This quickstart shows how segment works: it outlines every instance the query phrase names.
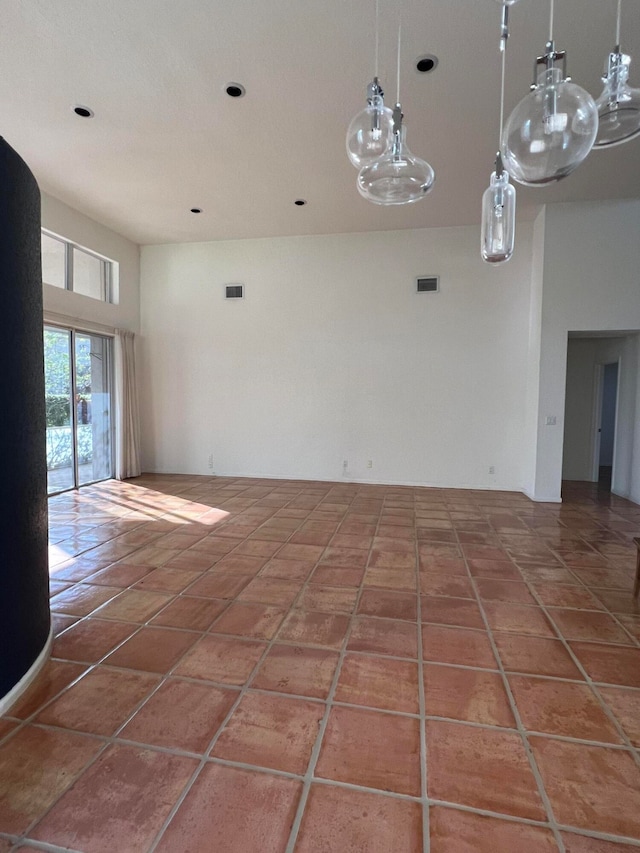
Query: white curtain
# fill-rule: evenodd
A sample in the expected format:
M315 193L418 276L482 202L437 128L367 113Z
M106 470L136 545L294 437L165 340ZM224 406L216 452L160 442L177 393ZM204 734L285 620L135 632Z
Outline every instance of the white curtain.
M115 468L116 478L120 480L140 475L140 434L134 348L134 333L124 330L116 330L114 346L116 434L116 451Z

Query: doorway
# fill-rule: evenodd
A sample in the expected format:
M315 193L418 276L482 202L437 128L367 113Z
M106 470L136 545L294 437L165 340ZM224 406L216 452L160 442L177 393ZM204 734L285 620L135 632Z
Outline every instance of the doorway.
M581 493L596 499L600 496L607 500L613 495L629 497L635 489L636 404L640 397L640 333L633 331L575 332L568 333L562 478L565 483L578 482L585 484Z
M44 334L46 415L46 442L48 494L52 495L112 477L113 473L112 448L112 341L108 337L67 328L45 325Z
M598 384L596 396L596 403L598 407L595 420L596 430L594 437L594 464L593 479L598 482L600 488L607 491L611 490L614 461L617 412L619 362L614 362L597 366L596 380Z

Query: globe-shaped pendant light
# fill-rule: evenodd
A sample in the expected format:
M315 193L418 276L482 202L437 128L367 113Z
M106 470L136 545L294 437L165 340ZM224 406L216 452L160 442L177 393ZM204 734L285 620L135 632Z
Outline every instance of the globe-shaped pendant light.
M377 77L368 85L367 107L356 115L349 125L346 137L346 147L348 156L352 164L359 169L383 155L391 146L393 135L393 115L391 110L384 106L383 93Z
M530 94L523 98L510 115L505 125L502 140L502 151L505 167L516 181L527 186L539 186L560 180L575 170L585 159L593 146L598 128L598 111L594 100L588 92L567 79L564 72L553 66L558 59L566 61L565 51L555 52L553 42L548 42L546 56L538 57L537 63L547 66L539 74Z
M602 79L605 85L603 92L596 102L599 119L599 125L594 148L599 149L607 148L627 142L640 134L640 89L631 88L628 84L630 57L622 53L618 47L609 56L606 74Z
M402 205L415 203L426 196L433 187L435 176L434 170L428 163L412 154L406 144L406 128L402 123L401 107L398 103L393 111L394 123L393 142L388 152L360 170L357 181L358 190L363 197L376 204L385 205Z

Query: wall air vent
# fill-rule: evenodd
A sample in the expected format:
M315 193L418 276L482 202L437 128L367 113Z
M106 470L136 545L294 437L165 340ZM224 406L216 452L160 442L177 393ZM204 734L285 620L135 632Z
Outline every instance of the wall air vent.
M228 299L240 299L244 298L244 286L241 284L230 284L225 286L225 297Z
M430 292L439 292L439 276L432 276L430 277L421 277L417 278L417 293Z

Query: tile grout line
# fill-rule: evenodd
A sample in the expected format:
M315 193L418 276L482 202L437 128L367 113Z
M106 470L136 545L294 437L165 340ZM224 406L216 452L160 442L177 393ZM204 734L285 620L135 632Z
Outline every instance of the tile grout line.
M591 589L581 578L579 574L575 571L573 567L565 562L563 555L551 548L550 550L560 559L564 567L570 572L572 576L578 580L580 587L586 589L590 594L595 595L600 604L605 608L604 612L606 612L631 640L634 647L640 647L640 640L634 637L624 624L620 622L616 613L609 608L609 606L602 602L597 594L593 593ZM631 574L630 583L633 583L633 574ZM609 562L604 556L605 562ZM540 597L536 594L536 600ZM616 591L615 589L610 591Z
M339 487L339 486L343 484L338 483L334 484L331 484L331 488L323 493L324 495L322 499L316 505L316 507L320 506L324 500L328 498L331 491L337 486ZM186 526L190 523L192 523L197 522L197 518L189 518L185 517L185 521L180 525L181 527ZM170 603L187 590L189 585L182 592L177 594L162 608L160 612L166 607L170 605ZM333 780L327 780L326 784L330 784L345 785L348 783L343 783L333 782ZM595 745L605 745L598 742L582 741L575 739L579 742L584 743L592 743ZM285 504L280 506L276 508L275 512L270 516L268 517L273 517L274 514L280 509L284 508L287 504L286 502ZM211 632L211 627L213 627L213 623L212 626L210 626L209 630L205 632L197 632L202 636L204 636ZM193 487L191 487L187 485L182 491L185 493L189 493L192 488ZM591 835L590 833L583 831L585 830L580 830L581 834L589 835L589 837L596 837L597 835L598 834ZM299 526L290 532L290 538L299 528L303 522L301 520L301 524L297 525ZM308 576L306 581L304 585L308 584L313 573L313 571L311 571ZM362 593L364 586L364 577L362 582L361 582L359 590L360 594ZM94 616L99 615L92 611L90 615L88 613L86 617L81 617L81 618L80 622L83 618L87 618L90 616ZM474 581L472 579L472 583L476 592L476 596L479 601L479 598L476 586ZM118 648L120 644L119 645L109 651L105 657L111 654L115 651L115 648ZM71 583L86 583L87 579L81 579L81 580ZM388 712L389 713L401 713L399 712L387 711L387 709L372 709L379 711L384 710ZM337 530L344 522L344 515L341 522L337 523ZM418 619L418 624L420 627L420 633L422 630L422 623L421 619ZM72 683L77 683L77 680L78 680L86 675L90 670L90 669L86 672L75 681ZM164 682L168 676L173 674L170 672L163 678L161 683L165 683ZM207 495L205 494L201 494L203 495L199 495L200 499L207 499ZM491 504L487 504L484 508L485 512L485 517L487 517L486 513L488 508ZM294 607L294 603L292 603L289 607L288 612L292 612L291 611ZM499 512L500 510L500 506L496 505L494 512ZM555 627L556 631L560 636L563 641L564 639L554 624L554 629ZM242 545L244 543L239 543L231 550L234 550ZM556 737L559 739L563 739L562 736L560 736L546 735L549 737ZM146 521L143 521L145 522L141 522L139 526L143 526L148 523L150 522ZM273 559L276 556L277 552L275 553L269 557L269 560ZM288 502L289 503L293 502L295 501L295 497L291 497ZM418 607L420 603L420 593L418 590ZM12 732L10 732L7 736L7 737L11 737L11 736L17 729L17 728ZM335 705L338 705L343 704L349 706L349 703L337 703L336 701ZM240 513L244 512L247 508L247 507L243 508L240 508ZM355 617L355 612L353 612L351 618L351 623ZM615 745L619 749L624 749L624 747L620 745ZM54 697L54 699L61 695L61 693L65 692L65 690L63 690L60 694L56 694L56 697ZM354 502L354 498L352 495L350 503L352 504ZM153 569L158 568L161 566L156 566L158 567L150 567L150 570L155 570ZM584 583L578 578L579 582L584 587ZM535 532L535 528L532 528L533 534L537 536ZM148 547L149 543L146 544L139 547ZM133 636L139 632L137 630L130 636ZM265 768L257 768L256 766L256 770L265 770ZM259 502L259 498L258 500L251 502L254 504ZM325 784L325 780L318 780L318 781L323 783L324 784ZM194 497L193 496L192 500L198 500L198 498ZM227 601L227 607L231 602L232 601ZM124 643L127 639L131 639L129 637L122 641ZM218 618L223 615L221 614L223 613L217 615L219 616L215 618ZM511 563L515 561L510 557ZM184 654L185 654L191 649L187 649ZM377 793L384 794L384 792L380 791ZM185 499L185 503L189 503L187 499ZM339 503L340 501L339 499L334 502ZM545 613L547 612L545 607L543 606ZM229 688L229 685L222 685L224 686L228 688ZM356 707L367 707L365 706L353 706ZM568 738L564 738L567 740L573 740L569 738ZM458 806L456 807L461 808L465 809L463 808L465 807ZM281 547L286 543L282 542ZM232 480L232 482L237 482L237 480ZM615 615L615 614L610 613L610 615L616 616ZM179 662L176 662L175 666L177 666ZM588 683L591 683L589 679L587 679ZM221 762L222 764L222 760L218 760L220 764ZM106 521L102 523L108 523L110 522ZM243 542L246 541L247 536L243 541ZM319 559L316 563L316 567L319 561ZM584 608L575 608L579 610ZM491 634L491 630L489 629L488 629L490 634ZM38 709L37 714L38 712L43 709ZM23 720L23 723L19 724L20 725L25 724ZM358 786L353 786L357 789L358 789ZM308 516L311 513L307 513L307 518ZM273 771L272 772L276 773L279 771ZM157 494L165 494L161 492ZM206 514L207 510L205 512L201 514ZM166 516L166 512L162 514ZM101 569L99 569L95 571L101 571ZM536 601L538 601L538 597L536 597ZM138 630L140 630L142 626L141 625ZM69 685L66 689L73 685ZM328 503L332 501L328 500L327 500ZM207 570L205 570L206 571L200 574L204 574ZM482 607L483 612L484 611L484 607ZM304 697L308 699L311 697ZM214 760L215 762L215 759L208 759L210 760ZM114 538L120 538L118 537L111 537ZM529 583L526 579L525 582ZM565 680L565 679L557 679L560 680ZM75 513L76 516L79 513ZM571 571L570 567L568 571ZM193 648L193 645L189 648ZM498 661L501 658L497 658ZM443 662L442 665L446 665ZM467 668L471 669L471 666ZM252 676L255 675L255 671ZM573 683L577 683L574 680ZM122 725L126 725L126 721L125 723ZM566 679L568 682L569 680L570 679ZM494 650L494 655L495 653L495 648ZM502 672L503 676L504 678L504 672L503 674ZM119 558L122 559L126 559L124 558ZM297 601L297 598L294 600ZM633 689L631 688L626 688L629 689ZM283 694L286 695L290 695L288 694ZM460 721L455 721L458 722L462 722ZM520 821L523 822L527 822L525 821ZM185 549L183 550L187 550L189 549ZM467 570L468 572L468 568L467 566ZM606 611L604 612L608 612L610 611ZM154 614L154 616L156 615L158 614ZM147 624L149 623L145 623L143 624ZM278 628L279 632L280 628ZM181 629L177 629L175 630L179 630ZM462 667L460 668L464 668L466 667ZM533 677L535 676L531 676L529 677ZM50 701L54 701L53 699ZM85 771L81 771L81 773L83 772ZM403 795L399 795L397 796L401 796ZM507 818L508 820L508 816L506 816ZM62 849L64 848L60 848L58 849ZM378 523L380 520L379 518ZM153 747L149 747L152 748L153 750ZM233 498L230 499L233 500ZM313 510L310 511L313 512ZM573 571L572 574L574 574ZM487 624L486 621L485 624ZM636 642L635 639L634 642ZM526 672L525 675L527 675ZM517 817L516 820L518 820ZM245 488L246 490L246 485ZM122 516L125 517L127 516ZM455 526L454 529L455 531ZM127 534L122 534L125 535ZM543 537L538 537L541 538ZM108 541L110 540L105 540ZM100 546L95 546L98 547ZM327 547L329 546L324 546ZM227 552L230 553L232 552ZM170 557L169 560L171 559ZM124 590L119 590L122 591ZM154 617L149 617L152 618ZM351 629L351 624L350 627ZM60 632L63 633L65 632ZM104 661L99 661L102 662ZM483 668L478 668L481 669ZM46 706L41 706L44 707ZM135 711L134 714L136 713ZM607 837L609 836L604 836Z
M431 805L441 806L456 811L496 818L510 823L548 828L548 822L516 816L439 799L431 799ZM368 793L390 799L419 803L421 798L395 792L380 790L345 782L317 777L314 784ZM564 832L568 832L588 838L603 840L615 843L623 843L640 848L640 839L576 827L569 824L559 824L559 829ZM264 774L302 780L301 776L281 771L233 762L224 759L212 758L206 762L228 766L235 766ZM0 833L0 838L6 837L14 844L38 845L47 850L77 853L83 853L72 848L61 847L48 842L29 839L20 840L5 833Z
M420 748L421 780L423 833L422 844L423 853L430 853L430 809L428 795L428 760L426 734L426 702L424 676L424 657L423 640L421 571L419 545L417 525L415 525L415 507L414 509L414 555L416 562L416 589L418 661L418 691L420 722Z
M21 845L11 848L11 853L20 849L25 845L27 845L29 849L44 851L48 851L48 853L83 853L83 851L77 850L75 848L63 847L46 842L39 842L31 841L27 840L16 841L16 845ZM36 842L39 846L35 846Z
M45 811L29 824L22 837L27 838L29 834L51 811L68 791L72 789L75 785L98 760L110 746L116 744L118 736L133 718L161 688L168 676L195 644L195 642L184 651L166 674L150 673L145 672L144 674L158 679L158 682L153 689L140 700L122 723L118 725L112 735L104 741L102 746L83 768L70 785L64 789L51 805ZM29 718L29 722L25 721L23 725L32 724L36 716L48 707L81 680L100 665L116 649L112 649L96 663L49 701L42 706ZM146 625L142 625L139 629L117 646L117 649L133 636L137 635ZM101 739L101 736L85 731L86 736ZM62 729L67 732L74 730Z
M180 755L197 756L201 754L142 741L134 741L114 735L109 736L73 729L58 724L33 721L29 724L40 728L72 733L117 743L134 743L149 749ZM629 751L629 747L624 744L581 738L541 731L526 729L529 735L542 737L563 742L599 747L604 747L620 751ZM170 674L165 677L145 671L127 669L128 672L160 678L165 684L168 679L195 685L200 685L238 694L240 688L234 685L186 676ZM517 728L473 721L439 715L425 714L423 719L439 722L444 722L508 733L519 733ZM351 703L334 699L333 706L371 711L408 719L422 719L420 713L412 713L371 705ZM274 696L278 698L300 700L321 706L326 704L326 700L299 693L287 693L249 686L252 695ZM472 671L500 674L498 670L477 669ZM16 726L6 737L11 736L20 726ZM417 660L405 659L409 663L417 664ZM583 682L567 681L564 683L583 684ZM432 664L449 667L448 664ZM361 652L359 656L368 656ZM151 698L152 693L144 702ZM541 680L547 680L541 675Z
M316 561L314 568L303 583L294 600L289 607L286 615L281 621L262 654L254 666L239 694L203 754L202 760L175 803L153 840L148 853L153 853L156 849L173 818L188 795L204 767L208 763L207 759L238 706L248 691L250 685L276 641L279 633L289 614L295 607L295 603L300 599L306 589L315 570L320 561L322 555L328 546L324 546L323 550ZM283 544L287 544L298 529L292 530L288 538ZM220 613L211 627L214 627ZM292 502L287 500L285 506Z
M501 677L522 743L524 747L531 770L535 780L539 795L560 853L565 853L564 843L560 835L552 808L538 767L515 701L493 634L475 579L469 568L467 558L456 531L455 534L472 588L476 597L476 601L486 628L488 638L498 665Z
M13 735L17 730L33 722L34 718L40 713L48 707L98 666L110 655L118 648L134 636L138 634L142 629L148 625L150 619L155 618L165 607L149 616L149 619L144 623L128 637L108 652L96 663L91 666L83 673L75 679L47 702L41 706L28 718L21 722L22 724L8 734ZM97 761L110 745L110 741L105 741L96 754L82 769L71 784L65 789L45 811L30 823L22 836L23 839L27 837L29 832L42 820L43 820L61 799ZM173 670L177 667L184 657L199 640L198 640L185 650L178 660L174 663L170 670L163 676L156 673L148 673L146 674L158 676L159 682L153 690L137 704L133 711L115 731L111 737L115 739L131 720L158 691L165 682L167 677L172 674ZM239 696L218 731L218 735L226 724L231 714L235 709L242 696ZM271 642L256 665L257 666L261 664L264 656L271 647ZM204 763L201 763L196 772L193 781L194 781ZM221 617L227 608L217 616L212 625ZM87 614L78 621L82 621L89 618L91 614ZM177 595L172 597L171 601L167 602L165 606L167 606L174 601ZM73 625L61 633L66 633ZM132 585L126 588L126 590L130 589ZM91 613L97 612L98 608ZM90 736L90 732L85 734Z
M617 718L604 699L597 686L590 677L552 616L553 608L544 603L533 582L528 579L522 572L519 566L513 561L535 602L545 615L560 641L595 696L603 711L621 738L626 749L631 751L631 755L634 761L640 766L640 757ZM563 565L579 583L579 587L591 592L590 588L584 583L576 572L564 560L562 554L551 547L551 552L560 559ZM612 643L606 643L600 642L599 644L605 646L617 645L623 648L632 648L631 646ZM614 614L610 612L607 607L606 612L619 624ZM598 645L598 641L580 640L575 640L572 642L594 642ZM594 745L605 745L593 742L588 742ZM631 635L625 628L625 633ZM607 744L606 746L615 746Z
M365 566L357 592L356 599L339 654L338 660L326 701L325 712L321 720L317 736L313 746L304 778L302 790L286 848L284 853L293 853L297 840L316 768L329 719L333 706L333 702L341 673L355 619L357 618L358 609L365 585L366 573L373 548L376 534L380 525L381 509L376 524L376 533L373 534Z
M622 748L631 751L631 756L640 767L640 757L623 728L602 696L595 682L590 677L557 624L552 615L554 608L544 603L535 587L535 583L526 577L516 562L512 559L531 595L544 614L567 652L595 696L603 711L612 724L622 740L624 744L608 744L591 741L585 741L591 745ZM553 547L549 549L560 559L564 568L568 570L579 582L579 587L591 592L590 588L585 584L571 566L566 564L561 553L557 552ZM615 646L623 648L635 648L625 644L610 643L594 640L575 640L572 642L588 642L606 647ZM554 739L558 739L582 742L582 739L566 738L555 736ZM615 614L611 613L607 608L604 612L615 618ZM552 736L548 733L541 733L545 736ZM604 611L588 611L592 612L602 612ZM629 632L625 631L630 636Z
M614 727L636 764L640 767L640 755L636 752L635 748L612 710L602 696L595 682L591 679L586 670L551 616L547 608L541 601L535 590L531 590L539 605L559 639L575 664L598 701L603 711Z

